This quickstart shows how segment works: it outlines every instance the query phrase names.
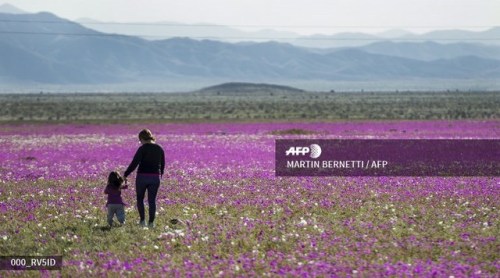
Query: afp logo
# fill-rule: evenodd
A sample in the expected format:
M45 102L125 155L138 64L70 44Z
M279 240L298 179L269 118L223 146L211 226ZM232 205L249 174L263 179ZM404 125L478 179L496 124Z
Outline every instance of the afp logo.
M305 155L309 153L309 156L314 159L318 158L321 154L322 151L320 146L317 144L312 144L308 147L290 147L286 152L286 156L293 155L291 156Z

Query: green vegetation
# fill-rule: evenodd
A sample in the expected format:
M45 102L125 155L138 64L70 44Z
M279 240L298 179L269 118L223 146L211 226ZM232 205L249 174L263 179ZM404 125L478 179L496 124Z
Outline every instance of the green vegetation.
M494 119L499 117L500 97L499 92L372 92L353 93L274 91L237 92L219 91L209 91L186 93L133 93L51 94L6 94L0 95L2 106L0 113L0 121L63 121L84 121L155 120L159 121L256 120L328 120L351 119Z
M269 132L269 134L274 135L306 135L315 134L318 132L303 129L295 128L291 128L293 129L277 130Z

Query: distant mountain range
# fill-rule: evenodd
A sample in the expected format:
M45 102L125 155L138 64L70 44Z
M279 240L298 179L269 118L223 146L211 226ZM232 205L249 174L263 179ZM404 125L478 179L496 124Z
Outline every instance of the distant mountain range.
M463 56L475 56L490 59L500 60L500 46L483 45L476 43L462 43L442 44L431 41L428 41L419 43L386 41L384 42L378 42L357 48L369 53L393 56L426 61L430 61L440 59L451 59ZM336 51L338 49L332 49L332 51Z
M91 19L81 19L76 22L86 27L100 32L136 36L151 40L167 39L177 37L189 37L195 39L209 39L235 43L244 41L263 42L271 40L291 44L297 46L315 48L354 47L362 46L382 41L391 40L397 42L414 42L414 43L431 41L441 43L457 43L461 42L486 44L500 46L500 27L496 27L483 31L449 30L441 30L420 34L416 34L401 30L391 30L375 34L368 34L356 32L347 32L330 35L319 34L306 36L291 32L279 31L270 29L255 31L245 31L221 25L207 24L183 24L172 22L162 22L146 23L138 22L130 23L102 22Z
M43 84L103 84L129 82L157 82L163 80L181 80L185 78L197 78L233 80L252 80L258 82L277 80L317 80L336 81L399 80L419 78L426 79L500 79L500 47L466 43L442 44L431 42L379 42L356 48L324 49L310 49L279 42L264 42L230 43L211 40L197 40L186 38L177 38L153 41L131 36L105 34L45 12L36 14L16 13L0 13L0 81L12 84L38 83Z
M257 42L269 41L271 39L278 40L284 42L291 42L300 35L292 32L278 31L269 29L254 31L244 31L234 28L222 25L202 23L198 24L185 24L174 22L133 22L129 23L105 22L87 18L82 18L75 21L83 26L100 32L140 37L149 40L159 40L180 37L187 37L195 39L209 39L230 42L252 41Z
M257 42L274 41L292 44L298 46L314 48L355 47L382 41L391 40L397 42L423 42L430 41L442 43L457 43L462 42L487 44L500 46L500 26L483 31L451 30L439 30L421 34L416 34L403 30L389 30L375 34L368 34L356 32L340 33L330 35L320 34L305 36L292 32L267 29L252 31L245 31L232 27L208 23L188 24L173 22L111 22L101 21L90 18L81 18L75 21L83 26L96 31L106 33L140 37L149 40L159 40L178 37L187 37L195 39L208 39L229 42L241 42L248 41ZM2 4L0 8L0 13L9 13L20 14L25 12L9 4Z
M406 42L418 43L431 41L444 44L457 43L484 44L500 46L500 27L495 27L484 31L448 30L443 30L420 34L414 34L409 32L397 31L395 30L381 33L376 35L360 33L342 33L331 35L316 35L299 37L294 40L287 41L298 46L317 48L348 47L357 47L383 41Z

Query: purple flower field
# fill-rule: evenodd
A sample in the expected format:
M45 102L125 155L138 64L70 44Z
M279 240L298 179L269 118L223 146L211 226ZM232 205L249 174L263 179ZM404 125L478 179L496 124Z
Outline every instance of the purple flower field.
M351 276L376 277L380 276L493 277L500 275L500 221L498 209L500 205L500 177L274 177L274 140L278 138L385 138L402 139L467 138L500 139L500 121L486 121L397 121L309 123L220 123L128 125L89 125L77 124L55 125L1 125L0 134L0 254L5 255L63 255L63 271L40 271L41 276L127 275L218 277L249 276ZM124 226L105 230L106 220L104 188L108 171L124 171L139 145L137 134L144 127L151 129L166 152L166 172L159 191L157 225L153 230L138 227L134 186L124 191L127 222ZM34 271L0 271L0 276L32 276ZM304 135L274 135L291 129L304 131ZM175 218L181 220L176 225L168 221Z

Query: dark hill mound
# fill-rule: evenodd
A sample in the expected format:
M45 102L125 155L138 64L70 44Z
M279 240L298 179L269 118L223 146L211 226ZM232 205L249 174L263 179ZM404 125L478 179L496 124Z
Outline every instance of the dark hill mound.
M301 93L306 91L297 88L286 86L272 84L256 83L231 82L204 88L199 90L198 92L203 93L222 95L245 94L251 94L255 93L259 94L266 93L274 93L278 94L287 93Z

